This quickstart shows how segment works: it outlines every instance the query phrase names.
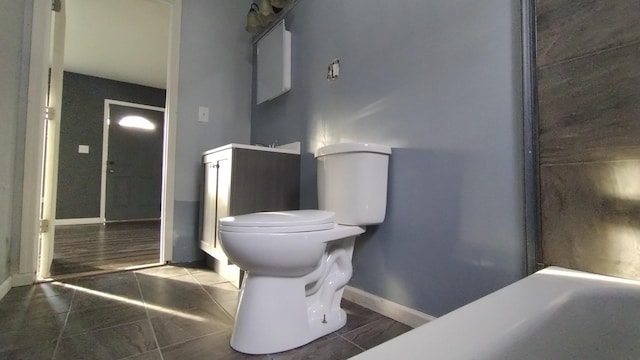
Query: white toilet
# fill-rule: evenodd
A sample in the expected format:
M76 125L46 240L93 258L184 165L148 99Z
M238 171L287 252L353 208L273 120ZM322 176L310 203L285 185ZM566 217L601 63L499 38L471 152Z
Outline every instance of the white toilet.
M365 232L364 225L380 224L385 218L387 191L388 161L391 149L384 145L343 143L320 148L315 155L318 162L318 197L320 210L304 210L256 213L220 219L220 242L229 259L246 272L230 345L238 351L249 354L264 354L284 351L300 346L339 329L346 324L346 314L340 307L344 287L352 276L351 256L353 252L355 236Z

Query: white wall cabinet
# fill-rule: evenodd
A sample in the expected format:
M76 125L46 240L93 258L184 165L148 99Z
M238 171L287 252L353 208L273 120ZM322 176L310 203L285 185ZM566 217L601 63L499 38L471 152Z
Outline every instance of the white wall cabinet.
M257 71L256 88L257 92L256 99L257 104L273 99L285 93L291 89L291 33L286 30L284 20L276 25L262 38L257 42Z

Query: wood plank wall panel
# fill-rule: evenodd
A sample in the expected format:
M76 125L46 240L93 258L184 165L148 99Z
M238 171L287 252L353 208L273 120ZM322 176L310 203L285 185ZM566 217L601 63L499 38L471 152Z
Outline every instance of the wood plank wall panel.
M541 176L541 185L544 190L544 195L541 199L543 229L542 234L545 263L592 272L640 279L640 160L551 165L542 167Z
M536 4L537 24L537 66L543 66L601 50L640 41L640 2L636 0L538 0Z
M540 160L542 164L640 158L640 43L541 68L538 72L539 110L539 132L541 147Z
M541 224L543 263L616 276L640 279L640 175L640 20L640 2L636 0L589 1L585 0L537 0L537 55L540 176Z

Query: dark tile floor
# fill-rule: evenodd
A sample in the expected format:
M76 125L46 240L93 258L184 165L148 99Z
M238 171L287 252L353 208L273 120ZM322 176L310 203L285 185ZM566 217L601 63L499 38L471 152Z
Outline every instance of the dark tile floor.
M229 345L239 291L211 270L193 267L165 266L155 268L88 277L12 289L0 302L0 359L165 359L300 359L346 359L411 329L407 326L343 299L343 308L349 313L346 327L304 346L282 353L259 356L251 356L235 352Z

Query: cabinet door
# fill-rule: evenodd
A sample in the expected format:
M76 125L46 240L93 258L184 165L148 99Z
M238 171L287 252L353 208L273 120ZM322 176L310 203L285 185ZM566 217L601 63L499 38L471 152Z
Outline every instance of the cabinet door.
M229 216L230 200L231 178L231 160L230 156L218 158L216 165L217 165L217 186L216 195L217 201L216 206L215 227L216 225L214 248L216 253L222 254L226 261L222 248L220 247L218 225L218 219Z
M216 234L216 202L217 180L217 164L213 162L204 163L204 184L202 214L202 231L201 248L210 254L215 246Z
M220 244L218 227L220 218L232 215L230 211L231 206L232 188L231 182L232 176L232 167L233 159L231 151L221 153L216 159L217 170L216 211L216 224L214 248L212 252L214 258L218 261L217 266L213 268L222 276L229 280L235 286L240 287L243 275L243 272L229 261Z

